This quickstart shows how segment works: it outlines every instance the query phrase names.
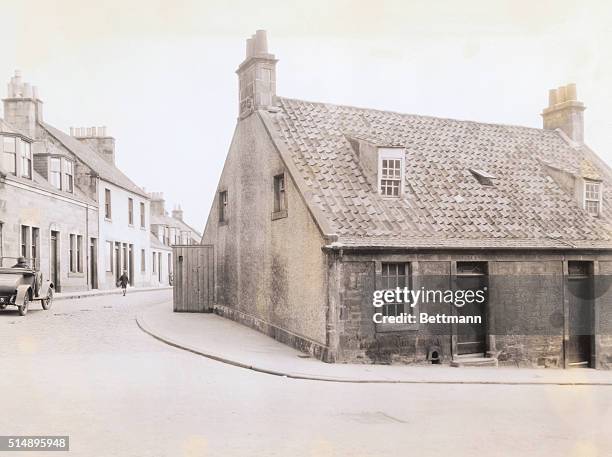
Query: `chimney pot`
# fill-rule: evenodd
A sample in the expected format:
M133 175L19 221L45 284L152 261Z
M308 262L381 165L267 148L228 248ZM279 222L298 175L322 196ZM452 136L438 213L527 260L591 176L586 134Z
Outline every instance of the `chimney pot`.
M263 54L268 54L268 47L267 40L266 31L262 30L257 30L255 36L255 51L256 55Z
M566 86L566 96L568 101L577 101L577 90L576 85L575 83L571 83Z
M246 44L246 59L248 59L253 56L254 52L253 51L254 47L253 38L248 38Z
M555 89L550 89L549 92L549 107L552 107L557 104L557 90Z
M564 103L567 99L566 91L566 87L564 86L560 86L557 91L558 95L558 99L557 102L560 103Z

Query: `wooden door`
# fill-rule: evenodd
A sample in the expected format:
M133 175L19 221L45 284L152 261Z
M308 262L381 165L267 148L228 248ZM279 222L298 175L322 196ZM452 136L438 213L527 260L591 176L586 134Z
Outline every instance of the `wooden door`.
M480 354L484 355L487 349L486 339L487 337L487 324L486 320L487 314L487 300L482 303L466 303L460 307L456 307L458 316L481 316L481 323L457 324L457 355L476 354ZM486 263L482 262L457 262L457 273L456 290L483 290L487 283L486 268Z
M212 310L214 295L214 253L213 246L195 245L173 247L174 269L174 311L189 312L208 312Z
M593 340L593 326L594 310L593 289L592 262L568 262L569 270L568 280L569 298L569 334L567 350L567 361L569 367L591 367Z

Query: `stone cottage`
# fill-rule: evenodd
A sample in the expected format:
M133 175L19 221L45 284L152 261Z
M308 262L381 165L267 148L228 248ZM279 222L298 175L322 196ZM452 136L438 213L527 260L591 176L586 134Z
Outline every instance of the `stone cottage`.
M239 82L239 118L201 243L214 249L214 310L328 362L507 364L524 366L609 368L612 364L612 296L606 278L612 271L612 246L610 227L612 216L612 170L586 145L583 136L583 104L578 101L574 84L550 91L542 129L439 118L289 99L276 95L276 57L268 51L265 31L259 31L247 41L246 57L237 70ZM393 290L399 287L426 290L487 290L485 301L460 308L456 303L421 303L414 307L400 302L385 303L381 309L372 305L376 290ZM479 315L482 323L475 326L448 321L400 323L375 318L376 313L392 317L423 314Z

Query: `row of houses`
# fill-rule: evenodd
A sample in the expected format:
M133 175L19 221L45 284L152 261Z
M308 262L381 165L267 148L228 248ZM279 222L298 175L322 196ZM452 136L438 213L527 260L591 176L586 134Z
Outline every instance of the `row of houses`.
M23 81L17 71L8 84L8 92L3 100L4 115L0 122L0 254L6 266L19 256L25 257L40 268L60 292L112 288L123 271L127 271L132 286L169 285L172 281L172 244L199 244L201 235L182 220L182 210L167 215L162 194L146 192L125 175L115 164L115 140L103 127L71 128L68 134L44 121L43 104L36 88Z
M239 65L239 118L202 238L201 258L213 259L209 268L198 271L212 309L328 362L494 364L552 367L612 367L612 230L612 169L584 143L584 104L578 100L574 84L550 90L548 106L542 111L543 129L448 119L285 98L276 94L276 57L269 53L265 31L259 31L247 41L246 59ZM485 301L460 308L454 302L407 307L404 303L386 303L381 310L372 305L374 292L398 288L487 291ZM376 312L391 318L422 313L479 316L478 325L462 325L455 322L408 322L376 318ZM175 289L175 297L189 305L189 287Z

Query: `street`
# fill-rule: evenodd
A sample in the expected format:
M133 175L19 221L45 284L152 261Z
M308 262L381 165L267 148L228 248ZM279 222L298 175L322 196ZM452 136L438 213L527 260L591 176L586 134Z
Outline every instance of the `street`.
M142 332L134 322L137 311L172 298L170 291L157 291L57 301L49 312L34 304L26 317L19 317L15 310L0 311L0 435L70 435L71 455L86 456L422 456L564 456L591 457L612 455L612 387L603 386L557 386L354 384L297 380L259 373L217 362L167 345Z

